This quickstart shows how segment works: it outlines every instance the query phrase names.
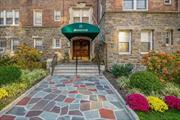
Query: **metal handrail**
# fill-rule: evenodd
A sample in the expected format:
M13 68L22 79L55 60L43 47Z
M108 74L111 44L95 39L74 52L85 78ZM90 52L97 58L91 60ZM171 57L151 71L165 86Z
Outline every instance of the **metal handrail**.
M100 76L101 72L101 63L100 59L99 52L95 55L97 55L96 58L98 60L96 60L98 68L99 74ZM99 51L99 50L98 49L98 51Z
M57 55L55 54L52 61L51 66L51 76L53 76L55 68L55 67L57 64Z
M76 54L76 75L77 77L78 69L78 63L77 52Z

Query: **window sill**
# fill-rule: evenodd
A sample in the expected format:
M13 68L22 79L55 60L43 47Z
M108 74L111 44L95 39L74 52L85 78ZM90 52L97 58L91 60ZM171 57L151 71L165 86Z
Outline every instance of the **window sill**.
M140 54L144 55L150 53L148 52L140 52Z
M18 27L20 25L18 24L16 25L0 25L0 27Z
M52 49L61 49L61 47L52 47Z
M132 53L128 52L119 52L119 55L130 55Z
M149 10L147 9L138 10L136 9L123 9L123 11L132 12L145 12Z

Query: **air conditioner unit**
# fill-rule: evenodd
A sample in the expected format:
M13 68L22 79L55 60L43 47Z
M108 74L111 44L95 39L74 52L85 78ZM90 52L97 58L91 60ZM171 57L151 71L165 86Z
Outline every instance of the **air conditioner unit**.
M0 47L0 52L1 54L5 52L5 48Z

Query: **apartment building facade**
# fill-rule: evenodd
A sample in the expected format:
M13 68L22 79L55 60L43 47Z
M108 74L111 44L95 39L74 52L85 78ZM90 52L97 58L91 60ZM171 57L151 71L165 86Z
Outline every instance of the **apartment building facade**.
M47 58L52 56L56 53L62 54L64 56L68 54L69 59L73 60L78 53L80 53L79 59L91 61L95 55L95 47L98 41L103 41L105 62L108 67L115 63L128 63L139 64L142 56L152 50L158 51L173 52L180 49L180 0L0 0L0 45L1 53L11 53L16 50L17 46L22 43L25 43L40 50L41 50L47 54ZM82 38L81 36L74 40L68 40L61 32L61 28L71 23L85 23L98 25L101 31L98 37L94 40Z

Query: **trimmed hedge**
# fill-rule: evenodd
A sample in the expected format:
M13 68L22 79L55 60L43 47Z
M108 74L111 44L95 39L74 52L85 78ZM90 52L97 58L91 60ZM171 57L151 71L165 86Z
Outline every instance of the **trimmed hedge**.
M0 86L3 85L14 82L14 81L18 80L21 76L21 70L19 68L12 66L1 66L0 69Z
M146 71L139 71L141 72L137 72L131 75L130 78L130 83L131 87L138 88L142 90L146 93L147 93L147 94L152 92L153 91L157 92L160 91L163 87L160 81L156 75L150 72Z

